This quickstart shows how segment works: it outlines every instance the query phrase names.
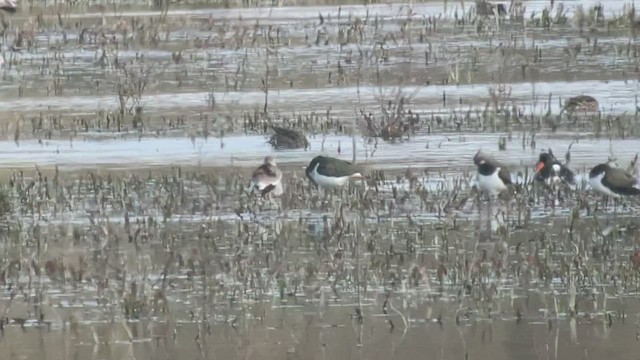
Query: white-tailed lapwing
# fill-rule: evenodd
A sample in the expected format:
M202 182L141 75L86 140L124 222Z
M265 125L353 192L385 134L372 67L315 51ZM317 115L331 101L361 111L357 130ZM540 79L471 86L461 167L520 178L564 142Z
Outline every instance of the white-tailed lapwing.
M330 157L320 156L314 157L306 168L306 174L309 179L318 186L324 189L336 188L344 185L352 179L359 179L363 178L363 168L346 161Z
M542 182L549 182L553 184L557 182L561 182L569 184L575 184L575 175L568 167L564 165L554 156L552 152L544 152L539 155L539 159L535 168L535 180Z
M600 193L611 197L618 198L625 195L640 195L640 185L638 179L632 175L621 169L610 166L608 162L603 164L600 164L591 169L589 176L589 181L592 188L596 191Z
M269 194L271 196L279 196L283 194L282 177L283 175L281 171L277 166L273 156L266 156L263 164L258 167L253 173L251 182L254 189L260 192L263 197Z
M508 188L508 185L512 184L511 176L507 168L497 162L484 154L479 150L474 157L474 162L477 167L477 180L479 188L484 192L493 197L497 196Z

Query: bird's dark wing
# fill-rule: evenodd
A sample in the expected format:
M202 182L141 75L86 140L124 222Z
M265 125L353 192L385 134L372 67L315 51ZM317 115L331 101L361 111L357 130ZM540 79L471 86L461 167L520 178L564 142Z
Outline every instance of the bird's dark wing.
M570 184L575 184L575 176L573 172L567 167L563 165L561 165L561 169L559 175L561 179Z
M309 145L308 141L305 135L301 132L297 130L275 126L271 126L275 133L270 140L271 145L278 148L307 148Z
M274 189L275 189L276 186L274 184L270 184L263 188L261 192L261 196L265 197L266 195Z
M613 168L608 170L602 180L602 183L613 191L620 194L631 195L640 194L640 189L634 187L637 183L637 179L623 170L621 169Z
M272 128L275 132L277 134L282 136L291 137L293 138L297 136L297 134L294 130L282 127L276 126L272 126Z
M503 183L507 185L512 184L511 176L509 172L506 168L502 167L501 167L498 173L499 178L501 179Z
M256 169L253 174L253 177L260 177L264 176L273 177L277 177L278 174L275 171L275 170L272 165L268 164L263 164Z
M318 172L324 175L337 177L350 176L361 171L360 167L352 164L346 161L338 159L330 159L330 161L321 162L318 168Z

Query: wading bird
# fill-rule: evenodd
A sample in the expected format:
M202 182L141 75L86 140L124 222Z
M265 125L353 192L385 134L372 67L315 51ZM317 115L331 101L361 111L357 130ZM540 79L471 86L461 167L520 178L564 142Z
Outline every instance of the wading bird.
M351 179L363 179L363 170L361 167L346 161L330 157L320 156L314 157L306 168L306 175L311 181L321 188L328 189L341 187L348 183Z
M478 151L474 157L473 160L477 168L477 181L479 189L489 196L488 208L489 220L488 225L489 231L497 230L499 223L499 216L494 217L493 206L493 201L503 192L507 190L512 183L511 176L506 167L480 151ZM481 220L482 212L479 204L479 215Z
M305 135L301 132L297 130L275 126L271 126L274 131L274 133L270 138L268 142L270 145L276 149L293 149L304 148L305 150L309 147L309 143Z
M535 179L541 182L547 182L550 184L554 184L558 182L562 182L568 184L575 184L575 175L568 167L564 165L555 157L551 151L547 152L544 152L539 155L539 159L534 170L536 174Z
M571 97L565 102L560 114L564 112L570 113L593 113L597 112L599 108L599 104L597 100L593 97L588 95L578 95L580 96Z
M264 163L257 168L253 173L251 182L252 188L260 192L263 197L270 196L279 196L283 194L282 178L283 174L276 164L274 157L269 155L265 157Z
M497 162L484 154L479 150L474 157L474 162L477 168L477 179L479 188L490 196L492 197L496 197L502 192L508 189L508 185L512 184L511 176L507 168Z
M592 188L599 193L615 198L627 195L640 195L640 184L638 179L621 169L612 167L609 163L603 163L592 168L589 174L589 181Z

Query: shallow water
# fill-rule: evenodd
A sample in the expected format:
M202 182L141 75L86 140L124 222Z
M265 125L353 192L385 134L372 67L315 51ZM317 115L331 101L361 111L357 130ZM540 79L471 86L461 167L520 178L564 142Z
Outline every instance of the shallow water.
M137 168L153 168L170 166L237 167L253 167L259 165L267 154L273 154L280 165L300 165L300 170L318 153L348 160L352 160L352 138L345 136L326 135L309 136L310 150L283 150L273 151L267 141L268 137L251 135L191 140L180 137L139 138L133 135L127 138L104 139L105 134L100 134L101 141L90 135L70 141L56 140L24 140L17 143L8 141L0 141L0 167L13 168L49 167L56 166L65 170L94 169L103 167L116 169ZM456 171L473 168L472 156L479 150L488 152L505 164L516 169L534 166L540 152L551 148L557 157L562 159L571 142L571 167L579 171L607 161L611 150L621 166L626 166L640 149L640 142L636 139L598 139L570 134L548 136L536 135L536 149L531 147L527 138L527 146L522 147L522 134L514 134L505 151L498 151L498 139L507 134L487 134L443 133L432 135L422 135L394 143L380 142L375 146L356 135L357 161L373 168L386 169L399 169L409 167Z
M617 322L613 328L580 320L573 329L563 322L553 322L550 330L545 321L523 321L517 324L515 320L489 320L461 326L445 322L441 327L434 319L424 319L425 306L416 310L410 327L405 333L399 317L392 318L398 326L392 333L384 316L369 317L361 329L349 319L352 312L349 308L333 308L321 310L309 303L300 307L269 310L260 326L248 325L246 329L233 330L226 326L213 326L212 333L204 345L205 358L236 358L357 359L422 359L425 353L433 353L436 359L474 358L487 359L591 358L608 358L619 349L628 348L634 341L634 326L631 321L624 324ZM36 336L26 336L20 329L9 329L3 344L20 344L33 350L22 353L25 359L39 359L39 353L45 349L54 350L46 359L98 358L172 359L200 351L194 341L197 335L197 327L193 324L178 324L176 337L163 334L162 323L146 329L148 323L113 324L113 344L107 345L92 345L87 333L80 332L75 336L85 340L85 344L73 347L68 339L74 337L66 332L29 329ZM130 342L122 326L129 326L137 336L148 336L151 338ZM250 331L254 339L248 340L238 336L238 332ZM365 307L365 311L382 315L377 307ZM623 354L612 359L633 359L632 355ZM7 351L20 349L4 345ZM160 334L151 337L154 331ZM434 306L436 315L439 307Z
M347 120L359 108L375 108L402 90L423 113L448 113L484 107L490 101L489 88L494 84L507 84L512 92L507 104L520 106L536 114L544 114L548 96L553 95L552 110L557 113L560 99L583 94L595 96L606 113L620 114L635 111L636 71L635 46L624 31L597 33L598 47L593 46L593 40L580 35L573 24L559 25L550 33L533 26L523 37L521 25L514 23L492 37L480 36L472 24L462 28L453 27L444 17L438 30L430 30L422 15L444 12L444 2L413 3L414 15L407 17L408 3L342 6L339 20L337 7L288 7L264 9L239 9L174 10L173 17L213 19L209 26L175 24L161 34L166 43L137 45L134 34L125 47L102 46L98 43L76 44L81 29L104 26L107 32L122 40L110 27L114 24L80 26L65 30L67 41L63 41L61 30L39 33L33 51L5 52L4 76L0 86L0 111L9 116L19 110L36 114L45 111L62 112L67 115L89 115L98 109L117 110L114 88L120 74L114 63L133 61L140 55L155 72L140 103L150 115L210 112L207 100L214 96L217 110L236 113L263 106L265 98L261 81L265 74L265 64L270 63L269 110L280 113L330 110ZM369 17L360 43L339 44L338 37L352 23L348 15ZM265 44L263 39L252 45L251 36L261 38L273 26L263 22L263 18L286 21L276 26L280 35L275 44ZM603 2L607 17L620 12L624 2ZM526 1L527 12L539 14L548 1ZM569 17L578 2L586 8L596 3L566 1L565 8ZM566 54L569 45L582 45L582 51L573 59ZM408 18L414 19L408 26L412 33L411 40L400 36ZM172 63L171 53L181 51L185 61L179 64ZM326 33L327 45L314 41L319 32ZM533 61L533 48L541 49L542 61ZM338 63L344 70L345 81L338 83ZM374 29L374 19L378 15L384 30ZM210 39L199 48L193 45L194 39ZM131 12L123 14L144 18L152 14ZM381 42L381 30L395 38ZM451 15L460 4L455 2L446 9ZM239 28L247 31L241 42L237 40ZM327 19L321 26L318 22L319 12ZM382 49L389 52L383 61L379 59ZM450 78L455 68L459 72L457 80ZM448 94L448 102L442 103L443 93ZM62 86L58 95L53 91L55 86ZM104 49L107 62L100 60ZM425 64L425 52L432 58ZM425 40L419 41L421 32L425 33ZM238 73L240 63L246 71ZM267 46L272 53L267 61Z
M223 18L252 20L256 19L273 20L283 19L288 21L289 19L298 21L318 18L317 13L336 18L339 14L365 17L368 13L375 14L389 14L388 16L401 16L409 7L418 15L446 16L451 17L457 12L462 12L461 3L428 0L424 3L397 3L358 5L348 5L334 6L290 6L259 8L235 9L208 9L186 10L169 10L169 16L202 16L206 18L211 16L215 19ZM589 0L582 1L576 0L563 1L567 15L571 16L576 7L580 5L587 9L601 3L606 10L604 16L611 16L621 13L626 3L622 1L608 0L603 1ZM132 11L115 14L101 13L71 14L72 17L132 16L145 16L160 15L160 11ZM527 0L525 4L527 12L525 14L530 16L534 12L539 14L550 3L542 0ZM466 10L474 3L468 3ZM509 4L502 1L493 2L498 3Z
M321 111L330 108L338 112L353 112L354 108L375 108L385 99L393 99L398 92L411 96L410 101L426 113L444 110L465 112L474 107L481 111L490 100L489 90L491 85L480 84L478 85L458 85L413 87L377 87L365 86L359 87L279 90L269 94L269 103L276 109L296 109L296 111ZM635 112L636 93L640 87L637 81L574 81L570 82L536 83L525 83L509 84L512 94L513 103L524 106L528 113L543 114L548 110L548 95L553 95L551 110L557 113L560 109L559 98L565 100L569 97L588 93L598 99L603 110L616 114L627 112ZM89 112L98 109L113 109L117 103L117 98L111 94L103 96L76 96L44 98L17 99L0 103L0 111L16 111L23 109L42 111L58 111ZM177 93L145 96L143 103L145 109L161 112L166 111L173 113L182 109L205 108L209 92ZM213 92L217 106L233 108L250 108L259 107L264 104L264 93L256 91L229 93ZM450 100L443 108L443 93Z

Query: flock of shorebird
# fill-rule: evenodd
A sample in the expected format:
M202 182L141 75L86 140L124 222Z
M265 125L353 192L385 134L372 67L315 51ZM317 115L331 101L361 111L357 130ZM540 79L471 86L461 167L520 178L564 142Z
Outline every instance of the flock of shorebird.
M329 189L341 187L348 183L351 179L359 179L363 178L364 169L359 166L346 161L330 157L322 156L317 156L310 161L305 171L308 178L319 187L323 189ZM282 183L283 173L277 166L274 157L270 155L265 158L264 163L255 170L252 177L251 185L253 189L261 193L263 197L270 196L280 196L283 192L283 188Z
M604 195L616 198L627 195L640 195L640 182L638 178L622 169L611 166L610 162L595 165L589 172L589 183L593 190ZM474 158L474 162L477 167L477 181L480 189L492 196L496 196L507 189L512 182L511 176L507 168L496 161L478 151ZM573 171L559 161L551 151L541 153L535 168L535 180L552 184L561 183L575 185L576 181Z
M308 178L319 187L325 189L342 187L351 180L364 178L364 168L343 160L324 156L317 156L310 161L305 171ZM594 190L607 196L615 197L640 194L640 184L637 178L623 170L612 166L608 163L603 163L592 168L589 174L589 183ZM512 183L512 178L507 168L495 160L479 151L473 159L477 169L477 183L479 188L490 196L495 197L507 189ZM251 187L261 193L263 197L268 196L281 196L284 191L282 183L283 173L277 166L273 156L267 156L263 164L254 171L251 183ZM555 158L551 152L541 153L535 168L536 180L554 183L560 182L568 184L575 184L575 177L573 172L565 165ZM597 100L589 96L580 96L572 99L576 107L597 108ZM16 12L17 8L16 0L0 0L0 9L10 13ZM497 7L497 13L504 12L504 8ZM481 0L478 2L489 4ZM496 12L491 8L491 13Z
M364 178L364 168L339 159L325 156L315 156L306 168L306 176L317 186L323 189L342 187L352 179ZM589 173L589 183L594 190L607 196L616 197L640 194L640 186L638 179L608 162L594 167ZM511 175L506 167L486 154L479 151L472 159L477 168L477 187L492 198L507 190L513 182ZM554 187L558 184L576 185L576 177L566 164L562 164L550 151L541 153L535 167L535 180ZM252 186L264 195L278 196L283 193L282 182L282 173L277 167L273 156L267 156L263 165L256 169L252 178ZM303 133L296 130L270 125L274 132L268 142L276 149L282 149L309 148L309 143ZM579 95L568 99L565 103L560 115L565 112L574 114L583 112L586 114L598 111L599 103L594 97L587 95Z
M316 156L311 161L305 171L307 177L317 186L323 189L340 188L353 179L364 179L364 168L343 160L325 156ZM633 175L628 173L624 170L613 166L609 162L597 165L590 170L589 177L589 183L594 190L604 195L616 198L627 195L640 195L640 181ZM478 151L472 160L477 168L477 184L479 189L492 197L496 197L507 189L513 183L511 175L507 168L486 154ZM563 164L550 151L541 153L535 167L535 180L549 184L563 183L573 185L577 182L573 171ZM273 156L267 156L263 164L254 171L251 183L252 190L258 190L263 196L280 196L283 192L283 173L277 166Z

